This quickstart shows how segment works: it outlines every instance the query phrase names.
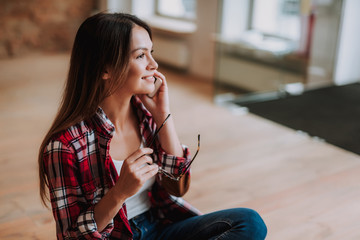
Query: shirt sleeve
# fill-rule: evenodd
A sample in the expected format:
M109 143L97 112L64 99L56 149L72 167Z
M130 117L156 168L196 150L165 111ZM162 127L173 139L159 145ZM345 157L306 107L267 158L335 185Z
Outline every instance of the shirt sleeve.
M72 149L59 141L53 141L49 143L44 151L44 159L45 169L49 184L49 191L53 213L56 223L57 239L107 239L109 236L113 228L113 224L111 223L101 232L97 231L97 226L94 217L94 204L90 203L85 199L88 193L84 193L82 188L79 183L79 169L76 159L76 155Z
M161 147L162 146L158 146L158 152L157 156L159 160L159 166L160 166L166 171L174 175L179 175L183 173L186 169L186 165L187 166L191 160L191 158L190 153L188 147L184 145L182 145L183 152L183 156L180 157L166 153Z

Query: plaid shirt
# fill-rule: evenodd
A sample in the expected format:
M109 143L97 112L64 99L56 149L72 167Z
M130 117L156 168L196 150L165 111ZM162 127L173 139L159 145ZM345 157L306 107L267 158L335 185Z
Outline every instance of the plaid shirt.
M46 174L49 181L49 189L52 208L55 220L58 239L132 239L132 233L127 217L126 204L121 208L112 221L103 231L98 231L94 216L94 206L116 182L118 175L109 154L109 145L115 128L100 107L96 114L90 119L82 121L53 137L44 150L44 161ZM196 209L182 199L169 195L161 185L161 180L158 175L149 195L153 210L159 218L171 222L176 221L200 214ZM187 147L183 146L184 157L177 157L166 153L156 140L156 153L153 157L155 162L171 173L178 175L190 159ZM149 143L156 129L156 125L151 115L137 97L132 97L132 104L136 111L140 124L140 132L145 145Z

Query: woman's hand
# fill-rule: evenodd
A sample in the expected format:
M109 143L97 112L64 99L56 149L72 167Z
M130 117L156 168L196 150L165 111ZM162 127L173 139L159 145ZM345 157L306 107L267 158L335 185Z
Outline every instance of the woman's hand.
M154 76L161 79L162 80L162 84L159 89L155 96L151 98L146 95L147 94L139 95L139 97L145 106L152 114L156 122L162 122L170 112L169 100L168 93L168 88L165 76L161 73L157 71L156 70Z
M125 199L130 197L137 193L146 181L158 173L158 165L154 164L152 158L148 155L153 153L153 150L149 148L141 148L136 151L126 159L125 159L121 169L120 175L115 185L116 190L121 196L125 197Z
M162 124L170 112L169 102L168 91L167 83L164 75L157 71L156 70L154 75L162 80L163 82L156 95L152 99L146 95L139 95L146 108L150 111L158 127ZM176 131L173 119L171 116L159 133L159 141L162 148L169 154L177 156L183 156L183 151L178 137Z
M146 181L158 173L158 166L154 164L152 158L147 154L151 154L153 150L149 148L143 148L136 151L132 154L125 160L121 169L120 175L114 187L109 190L99 202L95 205L94 212L94 217L97 224L98 229L101 231L106 227L110 220L114 218L114 217L121 207L127 198L132 196L137 193Z

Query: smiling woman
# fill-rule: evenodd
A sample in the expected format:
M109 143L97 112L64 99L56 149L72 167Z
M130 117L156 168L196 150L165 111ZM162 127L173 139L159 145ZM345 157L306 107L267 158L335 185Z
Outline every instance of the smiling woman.
M147 31L143 28L139 26L134 26L132 30L131 36L130 51L130 58L128 68L127 78L122 87L117 89L120 93L109 96L109 98L114 97L118 98L118 97L130 94L129 98L134 94L146 94L152 92L154 89L154 76L156 73L159 75L156 71L158 67L157 63L152 56L152 42L150 37ZM117 78L111 75L112 69L107 69L105 75L108 80Z
M152 55L152 34L147 24L133 15L116 13L111 14L101 13L88 18L80 27L76 36L72 52L69 72L62 103L54 122L40 147L39 158L40 193L45 204L47 199L46 190L48 189L56 225L58 239L204 239L215 238L221 235L225 239L265 239L266 227L261 217L254 210L242 208L220 211L203 215L180 197L186 193L187 188L178 195L171 186L182 181L171 182L169 176L175 179L181 179L186 184L190 183L189 167L193 160L190 155L188 148L180 143L170 111L167 82L165 76L157 70L158 66ZM155 77L161 79L161 86L152 99L146 95L154 91Z

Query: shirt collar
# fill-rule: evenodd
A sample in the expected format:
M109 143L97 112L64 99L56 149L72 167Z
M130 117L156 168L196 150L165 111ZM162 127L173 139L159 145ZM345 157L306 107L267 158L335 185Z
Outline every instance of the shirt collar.
M143 126L145 122L148 122L152 115L151 114L145 107L144 105L139 98L135 95L131 98L131 103L135 111L139 121L141 127L142 126ZM95 117L99 127L108 134L108 135L113 136L115 129L114 125L113 124L107 116L101 107L98 107Z
M98 107L97 112L96 110L95 120L98 125L99 128L100 126L100 130L105 131L108 135L113 136L113 134L115 130L115 128L113 124L107 116L101 107Z

